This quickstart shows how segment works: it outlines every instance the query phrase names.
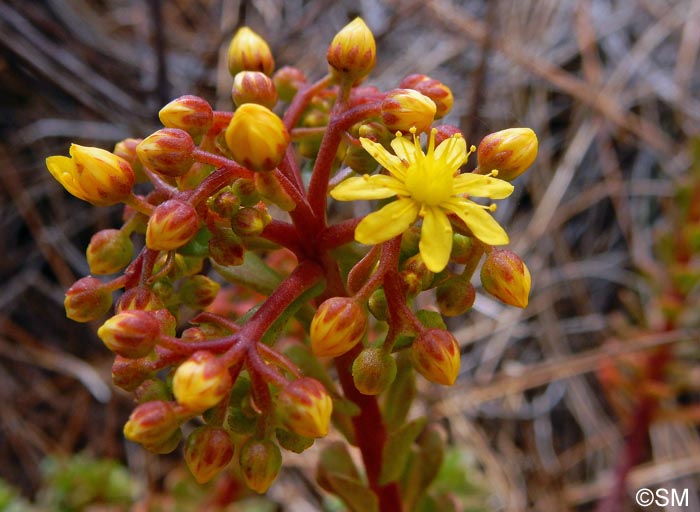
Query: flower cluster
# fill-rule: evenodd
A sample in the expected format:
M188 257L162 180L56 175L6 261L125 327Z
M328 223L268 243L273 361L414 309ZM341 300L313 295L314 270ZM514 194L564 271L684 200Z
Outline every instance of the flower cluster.
M488 135L477 147L469 147L456 126L434 123L449 114L454 98L448 86L426 75L410 75L388 92L363 84L376 62L375 40L367 25L358 17L335 36L328 49L328 75L310 83L299 69L287 66L276 70L270 46L247 26L237 31L229 46L228 66L232 76L232 111L215 111L205 99L193 96L178 97L159 111L163 128L144 138L119 141L113 152L73 145L69 156L50 156L46 163L50 172L73 196L99 206L125 204L124 225L94 234L86 253L92 274L113 278L83 277L66 292L66 315L80 323L101 319L112 307L113 293L122 290L111 317L104 321L97 334L116 357L112 368L114 384L133 393L138 404L123 429L126 437L157 453L168 453L179 445L185 430L184 459L198 482L207 482L231 466L253 492L266 492L283 464L280 448L298 453L328 434L332 417L340 432L362 449L369 481L365 484L352 464L332 462L343 453L331 450L319 470L320 485L346 499L363 485L384 510L401 510L397 478L379 481L386 438L404 416L380 409L375 394L410 397L413 371L438 384L452 385L459 377L460 347L441 317L465 314L475 301L472 278L483 258L480 275L483 290L509 305L527 307L531 275L520 257L504 248L510 237L494 218L495 204L480 201L506 199L515 189L510 182L530 167L537 153L537 138L529 128L508 129ZM381 201L370 215L342 220L328 219L328 196L339 201ZM414 311L414 297L427 290L434 292L438 311ZM181 427L195 417L200 425L193 430ZM469 155L476 151L477 164L468 172Z

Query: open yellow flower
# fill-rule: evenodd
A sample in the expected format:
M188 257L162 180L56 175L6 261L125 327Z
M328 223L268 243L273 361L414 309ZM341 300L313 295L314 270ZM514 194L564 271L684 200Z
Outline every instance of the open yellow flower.
M366 216L357 226L354 236L358 242L371 245L382 243L401 234L413 224L419 216L423 219L419 248L421 256L429 270L436 272L442 271L448 263L452 244L452 228L447 215L454 214L464 222L476 238L489 245L503 245L509 243L508 235L489 213L496 205L484 206L469 200L470 196L497 199L508 197L514 189L510 183L493 177L496 172L486 175L467 173L460 174L459 170L474 148L467 152L466 142L458 133L435 146L436 128L430 132L427 154L423 152L418 137L413 128L413 143L398 133L391 145L394 155L381 145L365 138L360 139L363 148L379 163L389 171L390 175L366 175L346 179L331 191L331 196L340 201L381 199L397 196L397 200Z

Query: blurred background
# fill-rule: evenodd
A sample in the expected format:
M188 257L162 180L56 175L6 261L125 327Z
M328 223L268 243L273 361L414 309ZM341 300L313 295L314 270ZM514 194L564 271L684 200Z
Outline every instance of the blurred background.
M321 0L94 0L1 0L0 9L0 423L0 497L20 494L54 510L88 509L80 505L52 508L61 493L106 491L106 481L130 495L156 494L184 482L178 456L155 457L123 441L121 429L133 406L131 398L110 384L111 355L95 335L96 326L67 321L62 304L65 289L89 271L83 254L92 233L118 223L119 209L95 209L67 194L44 168L46 156L67 153L70 141L110 149L124 137L144 137L159 128L157 112L167 101L184 94L201 95L219 109L231 109L231 78L225 66L226 48L237 27L245 23L268 40L279 66L296 65L313 81L326 73L325 49L336 31L360 14L376 35L377 67L366 83L390 90L411 72L429 75L452 87L456 104L445 122L459 126L472 145L491 132L514 126L531 126L539 136L539 156L533 168L517 180L514 196L500 203L497 217L511 234L511 248L525 260L534 278L529 307L521 312L479 294L473 311L451 325L463 350L462 373L454 388L421 385L420 411L442 424L465 469L457 484L463 510L593 511L621 475L626 475L628 501L615 510L634 510L634 492L640 488L689 490L687 507L670 510L700 510L698 494L700 472L698 330L698 267L692 245L683 259L683 293L677 294L678 233L687 233L699 198L691 185L700 168L692 148L700 132L700 0L361 0L328 2ZM321 510L324 499L313 490L313 456L292 456L261 510ZM669 323L669 297L680 300L682 316ZM659 354L665 354L666 374L654 376ZM102 504L91 510L123 510ZM176 502L161 509L178 510Z

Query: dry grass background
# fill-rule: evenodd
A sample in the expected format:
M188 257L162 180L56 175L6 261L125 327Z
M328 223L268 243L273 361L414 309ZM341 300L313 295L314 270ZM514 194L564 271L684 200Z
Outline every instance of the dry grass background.
M124 458L135 473L155 481L168 464L124 445L120 429L130 409L130 399L110 386L110 357L94 334L96 325L78 325L64 319L63 290L88 271L83 253L92 232L113 224L119 212L92 209L64 193L42 165L46 155L66 153L70 140L109 148L122 137L147 135L157 128L157 111L167 100L185 93L198 94L228 109L230 78L221 63L224 48L241 18L269 40L279 66L294 63L314 79L325 71L325 50L334 33L354 15L361 14L376 34L379 64L368 83L390 89L406 74L420 72L441 79L452 88L457 102L447 122L460 125L470 142L507 126L531 126L540 136L540 154L533 169L518 180L516 193L497 213L512 235L512 247L525 259L535 279L529 308L516 312L480 295L473 313L453 327L464 350L463 374L454 389L424 388L423 406L430 416L442 420L453 441L470 448L493 495L493 510L520 511L590 510L607 489L622 445L625 423L612 412L594 373L601 361L678 339L674 334L611 344L610 318L620 309L619 293L629 291L644 298L647 292L635 269L648 266L660 199L667 198L691 162L687 143L700 132L700 2L696 0L444 0L394 1L255 0L245 3L223 0L135 1L131 0L4 0L0 2L0 255L0 475L31 494L39 483L38 463L47 453L72 453L86 449L97 455ZM632 472L629 489L655 485L691 489L689 510L699 510L700 439L694 426L669 423L653 426L649 458ZM300 471L288 472L282 484L310 478L304 458L296 458ZM302 510L303 491L297 503L285 498L289 510Z

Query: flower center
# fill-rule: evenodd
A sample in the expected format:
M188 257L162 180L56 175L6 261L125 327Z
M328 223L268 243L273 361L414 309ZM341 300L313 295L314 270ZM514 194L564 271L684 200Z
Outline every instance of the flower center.
M449 170L440 169L436 166L434 161L426 159L422 162L418 162L407 171L405 185L413 199L420 203L432 206L436 206L446 202L449 198L453 196L453 177Z

